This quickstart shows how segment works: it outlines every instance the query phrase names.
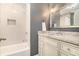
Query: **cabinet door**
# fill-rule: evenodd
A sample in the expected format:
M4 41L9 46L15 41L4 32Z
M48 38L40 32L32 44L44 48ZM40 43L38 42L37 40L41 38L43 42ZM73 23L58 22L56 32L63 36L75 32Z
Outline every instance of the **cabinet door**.
M58 55L57 46L57 41L53 39L47 38L45 38L44 42L43 55L46 56L57 56Z

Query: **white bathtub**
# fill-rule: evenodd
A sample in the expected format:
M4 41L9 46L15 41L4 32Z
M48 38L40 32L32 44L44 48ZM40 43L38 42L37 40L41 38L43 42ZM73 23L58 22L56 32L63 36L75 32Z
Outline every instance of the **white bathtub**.
M30 49L27 44L28 43L21 43L17 44L7 46L4 46L0 47L0 56L30 56Z

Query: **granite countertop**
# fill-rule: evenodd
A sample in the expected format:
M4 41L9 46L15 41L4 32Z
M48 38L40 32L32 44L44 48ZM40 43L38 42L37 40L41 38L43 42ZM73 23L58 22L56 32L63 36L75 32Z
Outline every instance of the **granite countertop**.
M58 31L40 31L39 30L38 35L42 35L42 36L53 39L58 40L69 43L76 45L78 45L79 47L79 32L70 32L60 31L62 32Z

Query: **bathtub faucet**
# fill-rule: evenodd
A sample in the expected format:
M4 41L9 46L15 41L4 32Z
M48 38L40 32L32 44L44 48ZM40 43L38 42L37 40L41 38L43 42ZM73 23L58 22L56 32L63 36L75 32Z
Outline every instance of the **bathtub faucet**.
M5 38L0 38L0 41L5 40L7 39Z

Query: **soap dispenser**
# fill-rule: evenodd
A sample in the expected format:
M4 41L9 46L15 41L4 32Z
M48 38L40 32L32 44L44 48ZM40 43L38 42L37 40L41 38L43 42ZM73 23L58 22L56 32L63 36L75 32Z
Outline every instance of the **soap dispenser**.
M46 31L46 24L44 20L42 20L42 31Z

